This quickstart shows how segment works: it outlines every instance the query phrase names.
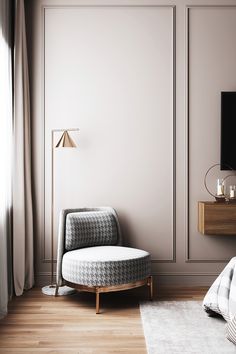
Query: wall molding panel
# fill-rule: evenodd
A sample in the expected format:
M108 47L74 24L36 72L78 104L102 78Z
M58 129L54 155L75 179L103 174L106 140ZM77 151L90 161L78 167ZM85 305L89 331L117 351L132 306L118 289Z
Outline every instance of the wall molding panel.
M38 284L46 284L50 279L51 247L51 222L54 227L54 275L56 270L58 214L61 209L68 208L111 205L117 210L124 235L125 245L145 249L152 254L152 271L157 284L180 285L210 285L234 254L236 237L203 235L197 232L197 202L211 200L204 187L204 175L208 168L219 161L220 141L220 91L236 91L235 65L236 61L236 0L207 0L201 2L194 0L33 0L26 1L32 110L32 132L35 209L35 274ZM78 144L78 149L54 151L54 218L50 214L51 196L51 129L80 128L79 135L72 133L72 137Z
M185 53L186 69L185 94L186 109L185 107L185 142L186 146L185 167L185 173L186 189L185 193L186 197L185 204L186 202L185 225L185 263L223 263L227 263L231 257L227 258L220 259L202 258L197 259L191 257L190 252L190 244L191 240L190 229L190 187L191 183L190 178L190 85L191 81L190 77L191 69L190 46L192 44L190 38L190 12L194 10L216 10L216 9L220 11L232 9L236 10L236 5L229 5L216 4L214 5L196 5L186 6L185 11L185 47L186 55ZM198 182L203 185L203 181ZM197 229L197 223L196 226Z
M46 115L45 101L46 79L46 72L45 67L47 59L46 57L45 42L47 35L46 15L47 11L51 11L60 9L62 10L86 8L93 10L96 9L105 9L110 8L114 9L119 8L127 8L125 9L139 8L144 10L152 8L155 9L169 9L170 11L172 31L172 50L170 54L172 59L172 69L173 74L172 81L172 104L173 108L172 117L172 144L173 148L172 153L172 188L173 192L172 199L172 223L173 225L171 239L172 241L171 258L159 259L152 259L153 263L176 263L176 152L175 154L176 148L176 13L175 6L169 5L42 5L41 10L41 24L42 32L41 36L42 40L41 42L42 62L43 69L42 70L43 77L42 78L42 83L43 90L42 94L43 102L43 129L44 133L42 137L42 144L43 150L42 154L43 158L42 164L44 172L43 184L42 188L44 192L43 203L43 215L41 228L43 231L41 241L41 254L40 258L42 263L50 263L50 258L48 258L46 254L50 254L50 245L48 242L49 234L47 237L46 216L48 213L48 209L46 206L46 202L45 195L49 192L46 189L45 160L47 152L46 151L46 141L45 137L46 121L45 115ZM56 259L54 259L54 263L56 263Z

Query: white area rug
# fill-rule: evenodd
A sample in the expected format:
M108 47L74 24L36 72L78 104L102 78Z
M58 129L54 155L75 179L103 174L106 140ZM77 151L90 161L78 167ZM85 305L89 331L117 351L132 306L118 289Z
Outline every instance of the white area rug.
M221 317L208 317L202 308L202 302L194 301L151 301L140 303L140 309L146 343L148 354L219 354L236 353L236 347L225 338L225 329L226 323Z

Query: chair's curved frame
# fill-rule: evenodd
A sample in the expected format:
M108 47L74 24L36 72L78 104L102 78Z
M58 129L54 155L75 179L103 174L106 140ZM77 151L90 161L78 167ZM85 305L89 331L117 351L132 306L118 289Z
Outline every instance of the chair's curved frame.
M118 240L116 245L118 246L122 244L122 236L120 227L117 215L114 209L110 207L98 207L96 208L88 208L70 209L66 209L62 210L60 214L59 225L58 242L57 265L57 270L56 285L55 296L59 295L58 294L58 290L60 286L65 285L76 289L82 291L96 293L96 314L98 314L100 310L100 293L119 291L127 290L146 285L149 287L149 296L151 301L153 297L153 282L152 275L144 279L129 283L109 286L88 286L69 282L62 278L62 258L65 251L64 243L65 237L66 218L67 214L72 213L78 212L99 211L110 211L114 216L116 220L118 229Z
M100 314L100 293L102 293L120 291L131 289L147 285L149 288L149 299L152 300L153 298L153 283L152 276L150 276L142 280L125 284L116 285L110 286L87 286L69 282L65 280L64 279L63 284L76 289L80 291L96 293L96 314ZM55 297L56 295L57 297L59 286L60 285L56 285Z

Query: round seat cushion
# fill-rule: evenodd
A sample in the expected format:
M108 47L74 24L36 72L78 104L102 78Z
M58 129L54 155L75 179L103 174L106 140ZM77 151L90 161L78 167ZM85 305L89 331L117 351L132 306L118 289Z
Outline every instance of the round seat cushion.
M150 263L150 254L143 250L133 248L117 246L97 246L95 247L88 247L70 251L64 254L62 262L62 275L65 280L77 284L89 286L108 286L124 284L144 279L150 275L151 266Z

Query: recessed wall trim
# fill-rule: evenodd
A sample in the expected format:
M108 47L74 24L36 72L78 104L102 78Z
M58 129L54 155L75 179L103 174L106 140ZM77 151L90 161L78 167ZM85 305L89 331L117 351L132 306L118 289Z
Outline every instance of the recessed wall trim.
M186 6L185 13L185 61L186 65L185 76L186 74L185 83L185 186L186 184L185 193L185 263L227 263L231 259L194 259L190 257L190 238L189 215L189 211L190 202L189 198L190 184L189 157L189 131L190 117L189 110L190 92L189 88L190 84L190 60L189 55L190 39L190 9L229 9L231 8L236 9L236 5L192 5L190 6ZM201 275L209 275L205 273Z
M43 133L42 140L42 164L43 168L42 175L43 173L42 184L43 195L42 202L42 208L43 212L41 223L42 221L42 228L43 234L41 238L40 257L42 263L49 263L50 259L46 255L46 226L45 224L46 220L45 216L46 208L45 202L46 204L45 194L46 190L45 161L46 148L45 143L45 81L46 83L45 72L45 38L46 34L45 21L45 15L47 10L59 9L84 8L167 8L172 9L172 66L173 73L172 84L172 92L173 100L172 104L173 108L172 119L172 130L173 128L172 144L173 148L172 153L172 186L173 190L172 203L172 221L173 225L172 234L172 257L169 259L153 259L151 263L176 263L176 6L174 5L131 5L127 4L117 5L110 4L106 5L67 5L41 5L41 23L42 33L41 37L42 39L41 46L42 60L41 58L42 66L42 108L43 116L42 129ZM56 259L54 259L54 263L56 263Z

